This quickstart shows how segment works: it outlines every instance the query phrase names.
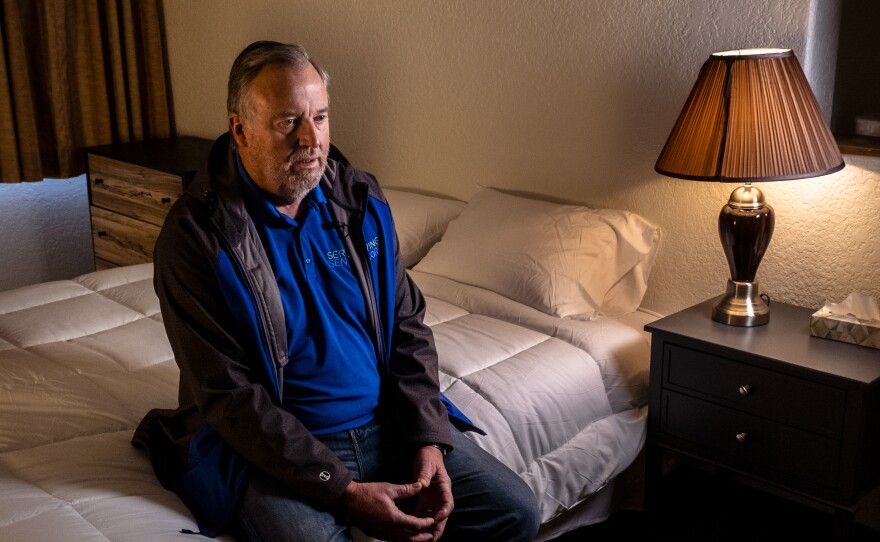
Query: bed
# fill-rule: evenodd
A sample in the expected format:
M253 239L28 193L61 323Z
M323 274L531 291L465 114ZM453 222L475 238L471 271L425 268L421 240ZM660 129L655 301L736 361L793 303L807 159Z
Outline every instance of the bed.
M468 203L395 189L386 190L401 240L401 253L428 302L426 321L433 329L440 358L441 388L487 435L468 435L519 474L537 494L544 522L538 539L546 541L578 526L602 521L615 509L637 507L640 501L638 459L645 439L649 338L642 328L659 315L639 308L659 242L659 230L635 214L547 202L482 188ZM191 540L197 525L181 501L157 482L145 452L130 445L134 428L150 408L176 406L178 373L152 286L151 264L96 271L79 277L0 292L0 540L31 541L61 540L74 541Z

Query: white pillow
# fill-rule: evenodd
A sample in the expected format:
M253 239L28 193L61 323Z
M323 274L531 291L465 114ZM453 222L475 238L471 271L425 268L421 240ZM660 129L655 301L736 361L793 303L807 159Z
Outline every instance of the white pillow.
M466 206L465 202L387 188L383 190L391 210L400 243L401 257L408 268L417 263L442 236L449 222L460 214Z
M618 316L637 310L645 293L649 273L655 259L659 241L659 229L634 213L620 210L594 210L580 206L559 204L508 195L486 187L478 192L459 216L450 223L443 237L416 266L417 270L447 277L460 282L485 288L551 315L587 320L599 315Z

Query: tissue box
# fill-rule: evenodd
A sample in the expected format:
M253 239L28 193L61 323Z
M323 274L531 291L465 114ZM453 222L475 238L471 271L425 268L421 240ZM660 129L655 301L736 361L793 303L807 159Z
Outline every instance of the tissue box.
M852 343L863 346L880 349L880 319L863 319L848 315L832 314L829 310L821 309L811 316L810 331L813 336Z

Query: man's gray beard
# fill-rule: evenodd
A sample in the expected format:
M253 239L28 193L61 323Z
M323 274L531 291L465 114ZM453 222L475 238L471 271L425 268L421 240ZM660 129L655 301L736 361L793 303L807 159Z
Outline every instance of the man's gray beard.
M300 202L312 190L317 186L321 179L326 165L326 160L321 161L325 163L324 168L312 175L304 174L299 174L292 170L294 165L290 164L290 169L282 174L280 186L280 196L286 203Z

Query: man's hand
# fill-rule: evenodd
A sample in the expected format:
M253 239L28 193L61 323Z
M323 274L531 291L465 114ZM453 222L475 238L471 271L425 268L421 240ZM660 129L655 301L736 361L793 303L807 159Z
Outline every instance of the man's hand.
M435 520L431 517L419 517L403 513L394 501L415 497L424 486L418 481L412 484L368 483L351 482L344 492L341 504L343 511L351 521L367 535L391 542L428 542L436 539L434 533Z
M446 471L442 452L433 446L425 446L418 451L414 460L414 473L416 480L416 485L420 485L422 489L418 492L416 508L413 515L422 518L432 518L434 523L430 530L432 537L427 540L437 541L443 533L448 519L454 507L451 485L451 481Z

